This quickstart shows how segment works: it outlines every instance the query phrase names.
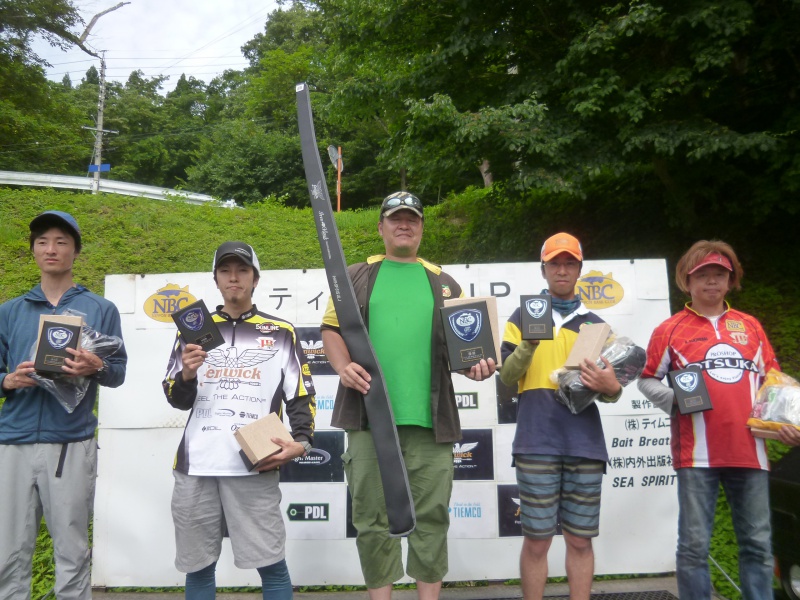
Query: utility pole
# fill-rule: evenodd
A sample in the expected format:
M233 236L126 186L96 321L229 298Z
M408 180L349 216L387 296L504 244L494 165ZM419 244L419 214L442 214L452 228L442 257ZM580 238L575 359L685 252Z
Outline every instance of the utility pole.
M101 61L98 109L96 123L95 146L94 153L96 170L94 174L94 178L92 186L92 193L96 195L99 191L100 169L102 162L103 117L105 100L105 51L102 51Z
M92 185L92 193L96 195L99 191L100 171L102 163L102 147L103 133L119 133L116 131L103 130L103 115L105 100L105 50L100 57L85 46L85 42L91 30L101 16L118 9L131 2L119 2L118 4L95 15L91 20L80 37L72 41L90 55L100 58L101 63L98 108L96 123L95 128L83 127L85 129L93 129L95 132L94 161L95 168L94 177Z
M99 88L98 109L95 127L84 127L82 128L94 131L95 138L94 153L93 151L95 169L91 189L93 194L99 193L100 176L102 161L102 146L104 133L117 134L117 131L103 129L103 120L105 97L105 51L103 51L101 59L100 80Z

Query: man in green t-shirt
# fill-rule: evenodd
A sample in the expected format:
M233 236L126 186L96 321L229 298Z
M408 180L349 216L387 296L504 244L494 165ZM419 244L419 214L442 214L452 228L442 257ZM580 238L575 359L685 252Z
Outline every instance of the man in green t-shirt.
M450 373L443 325L438 313L446 298L463 296L461 287L439 267L417 256L424 224L422 203L416 196L400 191L383 199L378 227L386 253L349 267L349 274L388 390L413 497L418 524L408 539L407 575L415 579L421 600L437 599L448 564L446 538L449 525L448 510L453 478L453 444L461 439L461 429ZM326 355L340 379L331 425L348 430L348 447L343 457L348 484L353 501L353 523L357 531L357 545L362 569L371 600L389 600L393 583L404 576L399 538L390 538L382 486L363 398L370 385L370 376L362 366L353 362L341 335L333 305L330 301L321 328ZM482 361L463 374L476 382L491 376L495 370L494 360Z

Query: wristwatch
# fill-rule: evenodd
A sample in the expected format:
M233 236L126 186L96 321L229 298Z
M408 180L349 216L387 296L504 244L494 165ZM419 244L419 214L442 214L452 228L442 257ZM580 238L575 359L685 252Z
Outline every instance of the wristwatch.
M95 376L100 376L108 372L109 367L109 363L104 359L102 359L102 366L96 371Z
M304 449L306 455L307 454L312 450L313 446L307 441L303 441L299 442L301 443Z

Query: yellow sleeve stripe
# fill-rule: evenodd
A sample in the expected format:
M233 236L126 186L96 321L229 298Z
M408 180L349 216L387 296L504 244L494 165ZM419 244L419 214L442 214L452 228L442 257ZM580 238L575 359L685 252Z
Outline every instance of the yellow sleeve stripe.
M323 318L322 323L329 326L338 328L339 324L338 317L335 310L332 297L329 296L325 312Z
M521 343L521 332L517 325L510 321L506 321L505 328L502 340L504 342L508 342L517 346Z

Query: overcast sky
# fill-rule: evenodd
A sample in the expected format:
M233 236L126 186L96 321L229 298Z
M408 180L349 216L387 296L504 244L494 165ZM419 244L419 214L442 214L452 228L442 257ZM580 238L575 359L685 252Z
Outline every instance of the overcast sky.
M241 69L248 65L239 48L262 31L268 14L278 8L274 0L131 0L128 4L99 18L87 40L89 47L99 51L106 50L106 80L125 82L132 71L140 69L147 78L161 74L170 76L162 91L173 89L182 72L208 83L213 77L227 69ZM90 65L100 69L99 61L77 48L64 52L38 40L33 49L53 66L47 69L47 78L60 82L67 72L74 84L80 83ZM94 15L117 4L119 0L75 0L75 4L87 25Z

